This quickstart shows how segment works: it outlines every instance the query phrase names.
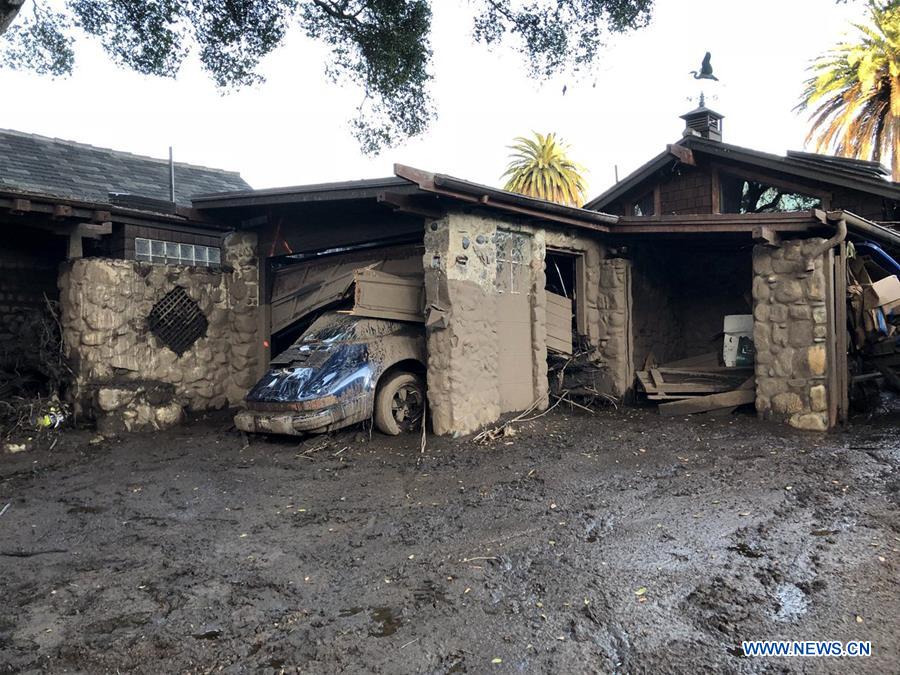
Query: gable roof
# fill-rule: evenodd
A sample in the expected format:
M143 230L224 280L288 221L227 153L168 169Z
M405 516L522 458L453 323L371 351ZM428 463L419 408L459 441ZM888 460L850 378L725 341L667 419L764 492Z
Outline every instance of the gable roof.
M137 155L75 142L9 130L0 130L0 189L70 198L100 203L110 203L110 193L125 194L169 202L169 160ZM175 162L176 204L190 206L192 196L204 193L250 189L239 173Z
M710 155L722 159L745 163L757 167L833 185L860 191L900 201L900 184L882 178L887 172L880 164L816 154L791 151L785 157L694 136L686 136L676 144L668 146L666 151L658 155L603 193L586 204L585 208L601 210L668 164L679 160L680 149L685 148L691 152Z

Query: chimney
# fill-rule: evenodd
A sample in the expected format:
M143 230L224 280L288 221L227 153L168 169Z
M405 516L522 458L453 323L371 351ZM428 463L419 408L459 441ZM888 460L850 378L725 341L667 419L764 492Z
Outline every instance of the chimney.
M685 120L686 125L683 136L698 136L716 141L722 141L722 125L721 121L724 116L706 107L704 96L701 92L699 107L679 117Z

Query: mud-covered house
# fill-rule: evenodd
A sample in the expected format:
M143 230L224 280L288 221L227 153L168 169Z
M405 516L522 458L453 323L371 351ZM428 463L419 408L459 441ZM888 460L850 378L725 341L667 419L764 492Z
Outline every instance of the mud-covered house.
M686 115L685 137L582 209L560 205L397 164L391 177L252 191L237 175L175 164L176 200L168 199L170 164L126 155L152 169L153 180L118 182L117 173L133 176L138 167L113 162L122 154L104 150L109 175L89 197L48 198L56 188L13 188L0 219L17 224L17 251L52 235L59 253L32 249L59 291L64 352L73 370L72 402L109 430L159 427L178 418L182 408L200 410L245 404L252 419L278 415L280 424L321 401L242 401L249 389L318 316L335 311L409 323L424 335L424 352L387 364L385 374L407 369L426 380L429 421L437 434L469 434L511 412L548 407L554 395L654 399L671 414L755 405L758 415L821 431L846 419L850 384L847 269L853 242L875 244L897 254L900 237L894 229L900 192L876 164L798 153L778 157L722 143L722 116L702 106ZM744 362L727 362L722 346L732 337L745 348ZM84 169L87 181L104 163L102 157ZM301 367L281 357L275 369ZM194 259L183 257L181 243L192 246ZM376 378L364 385L377 392L384 379ZM194 170L207 184L189 182ZM731 337L728 321L742 327ZM67 166L59 156L47 165ZM37 138L37 145L61 143Z
M431 421L436 433L468 433L495 421L504 413L548 405L552 387L623 398L650 392L670 414L754 404L761 416L782 420L804 429L825 430L848 415L847 259L850 241L876 242L896 252L900 239L895 229L900 190L877 164L801 153L778 157L722 143L722 116L703 106L686 114L684 138L582 209L548 203L448 176L397 165L389 178L204 196L194 200L194 207L260 236L260 374L271 356L290 344L307 315L349 297L354 270L412 259L400 274L422 278L421 318L427 337L427 386ZM715 354L721 351L726 317L745 319L756 357L742 368L728 368ZM568 370L561 376L589 372L587 379L559 382L559 359ZM666 383L676 372L689 375L687 382Z

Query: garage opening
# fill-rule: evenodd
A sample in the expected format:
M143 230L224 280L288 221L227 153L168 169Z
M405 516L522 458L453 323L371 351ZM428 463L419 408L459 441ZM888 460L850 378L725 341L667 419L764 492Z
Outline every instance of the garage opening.
M734 398L744 403L752 402L753 391L752 243L721 238L717 240L670 241L635 245L632 250L633 271L632 284L633 367L637 374L638 386L651 400L672 401L732 391L742 386L746 393Z
M46 236L37 231L25 229L15 230L10 226L0 236L0 403L0 427L4 427L3 416L13 410L10 401L16 397L50 396L56 393L67 378L68 372L60 347L57 282L59 265L66 258L65 240L60 237Z

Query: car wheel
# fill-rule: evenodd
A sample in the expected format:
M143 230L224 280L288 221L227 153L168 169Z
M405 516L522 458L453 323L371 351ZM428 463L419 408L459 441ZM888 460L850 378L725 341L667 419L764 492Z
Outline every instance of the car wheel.
M422 378L414 373L406 372L399 372L389 376L379 388L374 405L374 420L377 427L383 434L394 435L420 429L425 408L425 386Z

